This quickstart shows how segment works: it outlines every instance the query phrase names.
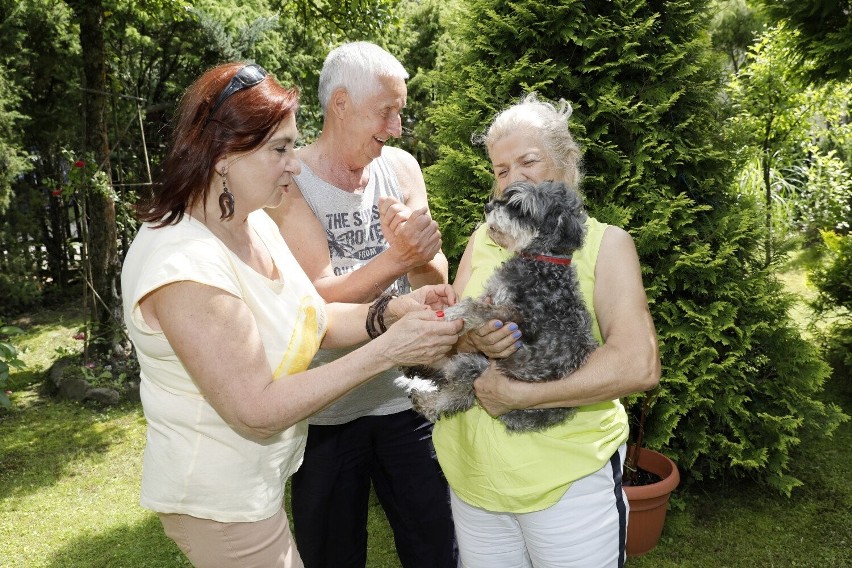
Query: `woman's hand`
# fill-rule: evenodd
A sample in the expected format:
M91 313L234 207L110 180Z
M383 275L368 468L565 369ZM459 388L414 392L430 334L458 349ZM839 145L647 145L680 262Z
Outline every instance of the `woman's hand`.
M491 359L507 358L521 348L521 333L516 323L510 322L505 324L499 320L492 320L476 329L470 330L466 335L467 342L471 348L466 350L478 351Z
M509 379L498 370L494 361L491 362L487 370L474 381L473 386L475 394L480 404L487 413L493 417L499 416L512 410L528 408L528 404L523 399L523 392L528 383Z
M456 303L456 295L454 289L448 284L424 286L408 294L392 299L387 306L384 316L384 320L387 325L391 325L407 313L414 311L431 310L437 312Z
M422 304L428 305L432 310L437 311L444 309L456 303L456 293L452 286L448 284L439 284L433 285L423 286L406 295Z
M408 313L390 327L387 332L372 342L382 342L383 353L398 365L408 366L421 365L430 365L436 361L441 360L454 346L463 323L459 320L447 322L438 317L435 312L425 308Z

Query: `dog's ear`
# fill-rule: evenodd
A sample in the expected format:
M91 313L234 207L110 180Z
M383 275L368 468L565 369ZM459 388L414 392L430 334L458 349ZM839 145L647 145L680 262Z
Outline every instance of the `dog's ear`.
M557 254L571 254L582 246L586 234L585 222L587 217L582 198L579 193L563 183L552 183L546 189L550 196L552 205L549 209L547 222L545 226L551 228L553 235L553 252Z

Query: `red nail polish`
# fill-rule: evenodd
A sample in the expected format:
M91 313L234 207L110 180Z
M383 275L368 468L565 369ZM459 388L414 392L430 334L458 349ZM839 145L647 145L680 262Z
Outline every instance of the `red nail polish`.
M437 317L442 318L444 317L444 312L441 310L437 311L436 312Z

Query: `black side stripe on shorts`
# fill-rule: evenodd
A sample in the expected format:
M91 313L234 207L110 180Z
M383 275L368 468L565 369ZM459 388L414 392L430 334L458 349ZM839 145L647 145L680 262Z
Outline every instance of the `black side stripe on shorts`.
M617 450L611 458L610 461L613 473L614 485L614 493L616 502L616 506L619 516L619 553L618 568L623 568L626 557L627 510L622 489L622 479L623 467L621 461L620 454Z

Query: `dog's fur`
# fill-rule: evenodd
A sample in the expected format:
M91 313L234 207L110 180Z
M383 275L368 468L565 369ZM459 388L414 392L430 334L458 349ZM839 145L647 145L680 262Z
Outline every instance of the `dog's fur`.
M538 185L518 181L508 187L501 198L492 199L485 208L490 238L516 254L493 273L487 282L483 296L478 299L466 299L444 311L446 320L465 319L465 331L477 328L493 319L517 323L522 333L522 347L508 358L495 360L499 370L512 379L533 382L562 379L578 368L598 345L591 332L591 317L583 302L575 269L572 265L557 264L540 256L569 257L582 246L585 235L585 213L581 196L563 183L545 182ZM421 367L405 369L408 377L418 376L432 381L432 388L412 387L411 394L414 409L432 421L470 408L476 399L471 384L488 366L489 360L481 354L463 353L452 356L441 371ZM573 416L575 410L571 408L513 410L499 417L511 432L541 430L560 423Z

